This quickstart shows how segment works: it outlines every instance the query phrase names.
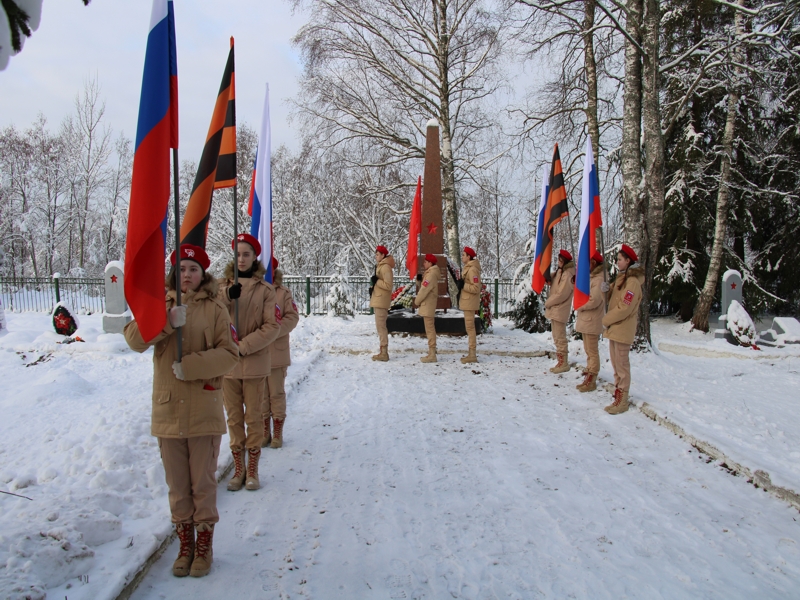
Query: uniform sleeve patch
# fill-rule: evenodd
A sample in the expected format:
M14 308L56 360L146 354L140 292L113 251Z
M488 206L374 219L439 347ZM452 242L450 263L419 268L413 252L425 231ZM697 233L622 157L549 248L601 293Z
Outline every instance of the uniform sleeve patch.
M292 302L292 305L295 312L299 312L296 304L293 300Z
M625 295L623 299L623 301L626 305L630 305L634 298L634 294L632 291L628 290Z
M234 342L238 345L239 344L239 340L237 332L233 324L231 324L230 327L232 338Z
M477 276L473 277L473 283L477 283L479 282L479 278Z
M424 286L422 287L427 287L429 284L430 283L426 280L424 280L422 284Z
M275 318L278 324L280 324L282 319L282 312L280 307L277 303L275 306Z

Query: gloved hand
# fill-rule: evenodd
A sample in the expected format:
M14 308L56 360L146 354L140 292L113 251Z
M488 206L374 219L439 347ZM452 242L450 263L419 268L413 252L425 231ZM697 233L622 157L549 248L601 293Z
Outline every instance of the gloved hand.
M378 280L379 279L377 275L373 275L370 280L373 287L375 286Z
M241 295L242 285L241 283L237 283L233 285L228 289L228 295L231 300L239 299Z
M601 281L600 288L603 293L604 293L608 292L610 288L609 284L607 281L603 281L602 283Z
M463 278L457 280L456 283L459 290L463 290L465 283Z
M170 308L168 312L168 316L170 325L174 328L183 327L186 323L186 317L187 305L183 305Z
M421 274L417 274L416 278L416 282L417 281L421 282L423 279L423 275Z
M175 377L179 380L183 381L185 380L182 368L182 363L178 361L174 361L172 366Z

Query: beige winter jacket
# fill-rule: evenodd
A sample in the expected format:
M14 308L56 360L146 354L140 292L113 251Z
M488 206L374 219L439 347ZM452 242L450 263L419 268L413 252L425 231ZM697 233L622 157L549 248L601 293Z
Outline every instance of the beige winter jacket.
M583 306L576 310L577 315L576 320L576 331L580 333L598 335L603 332L603 327L602 320L605 313L605 293L601 291L601 286L604 280L604 267L602 264L597 266L591 271L590 278L590 298Z
M240 360L238 365L225 376L229 378L240 379L259 378L268 376L271 371L271 354L269 346L276 340L280 332L280 327L275 317L278 311L276 294L273 286L264 280L265 268L260 263L258 268L252 277L239 279L242 288L239 300L239 321L238 326ZM234 282L234 263L230 261L225 270L226 278L221 287L219 298L229 311L231 320L235 320L235 301L229 299L228 291Z
M421 285L414 301L415 305L418 306L418 315L425 316L434 317L438 301L438 292L440 276L440 270L437 265L433 265L425 271Z
M563 268L558 268L553 278L545 305L545 316L547 319L565 323L569 321L574 290L574 276L575 272L574 261L566 262Z
M472 259L464 265L462 272L462 277L464 282L464 286L460 294L459 309L464 310L478 311L480 308L481 282L481 267L478 259Z
M276 269L274 279L278 306L280 310L280 332L278 337L270 346L272 361L272 369L287 367L291 365L290 350L290 333L297 325L299 321L299 315L290 290L282 285L283 273Z
M238 363L238 349L233 339L231 321L226 307L216 299L218 288L216 281L211 277L198 291L182 294L181 300L187 307L187 320L181 331L183 348L182 367L185 381L177 380L172 367L177 358L176 330L167 322L161 333L148 343L143 342L136 320L129 323L124 328L125 340L133 351L142 352L154 345L153 361L154 365L151 427L152 436L167 438L183 438L225 434L226 428L222 395L222 378ZM169 291L166 297L166 310L175 306L175 291Z
M632 344L634 340L638 321L638 311L642 298L642 287L644 280L644 269L637 265L629 267L625 274L619 273L611 287L611 294L607 313L601 322L606 329L604 335L607 339L624 344Z
M370 301L370 307L377 308L389 309L391 304L391 297L393 290L393 270L395 266L395 261L393 255L387 255L377 266L376 273L378 280L375 285Z

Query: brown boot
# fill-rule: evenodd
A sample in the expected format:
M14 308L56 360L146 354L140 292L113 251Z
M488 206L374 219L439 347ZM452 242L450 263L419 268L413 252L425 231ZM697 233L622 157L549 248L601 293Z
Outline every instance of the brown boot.
M380 351L378 354L372 356L372 360L375 361L385 362L389 361L388 348L387 346L381 346Z
M425 356L420 358L421 363L438 363L437 359L436 346L432 347L429 347L428 354Z
M596 379L597 375L589 372L584 372L584 379L582 383L576 386L576 389L582 393L596 390Z
M237 491L241 489L246 477L245 466L244 451L232 451L232 454L234 462L234 473L229 482L227 487L228 491Z
M283 427L285 419L279 419L273 418L273 430L274 428L273 437L271 443L271 448L282 448L282 437Z
M189 575L190 569L194 556L195 544L194 531L194 527L192 523L176 523L176 531L180 544L179 555L173 564L172 571L174 576L179 577L184 577Z
M246 475L246 481L245 486L247 490L258 490L260 487L260 483L258 473L258 466L261 454L260 448L255 449L250 447L248 451Z
M470 348L468 351L468 355L461 357L460 361L463 364L476 363L478 362L476 354L476 349Z
M213 560L213 538L214 524L202 523L195 524L197 536L195 547L194 557L189 574L193 577L203 577L209 573Z
M549 370L555 374L563 373L569 371L570 369L566 356L558 352L557 357L557 364Z
M270 417L264 418L264 438L261 445L262 448L269 446L272 439L271 430L271 421Z
M603 409L608 413L614 415L624 413L629 409L628 392L616 388L614 394L614 401Z

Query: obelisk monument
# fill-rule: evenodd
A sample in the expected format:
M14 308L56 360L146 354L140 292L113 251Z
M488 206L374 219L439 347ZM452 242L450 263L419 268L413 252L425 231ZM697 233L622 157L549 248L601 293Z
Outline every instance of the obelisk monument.
M438 288L437 309L447 309L452 306L447 284L447 257L443 254L444 240L441 177L441 166L439 136L439 124L434 118L427 122L422 204L422 225L420 237L420 254L418 262L421 273L425 254L431 253L437 257L441 275Z

